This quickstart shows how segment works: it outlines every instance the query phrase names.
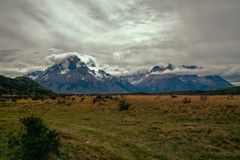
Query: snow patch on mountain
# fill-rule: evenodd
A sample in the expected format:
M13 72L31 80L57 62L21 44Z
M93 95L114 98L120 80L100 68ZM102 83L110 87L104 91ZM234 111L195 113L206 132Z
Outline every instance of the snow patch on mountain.
M113 77L111 75L102 70L98 70L96 73L96 79L101 80L110 79Z
M69 68L69 61L65 60L67 61L65 61L61 64L62 66L60 73L61 74L65 74L69 72L70 71Z
M129 82L134 85L136 85L143 81L145 78L146 77L143 77L137 80L133 78L129 78Z
M71 70L67 69L63 69L65 70L61 70L60 74L64 75L65 74L69 72Z
M28 77L33 80L34 80L38 78L39 76L40 75L33 76L35 75L32 75Z

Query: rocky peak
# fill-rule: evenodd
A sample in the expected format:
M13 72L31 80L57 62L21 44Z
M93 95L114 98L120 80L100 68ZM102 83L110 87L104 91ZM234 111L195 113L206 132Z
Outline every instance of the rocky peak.
M175 67L171 64L167 64L169 65L164 69L167 70L173 70L174 68Z

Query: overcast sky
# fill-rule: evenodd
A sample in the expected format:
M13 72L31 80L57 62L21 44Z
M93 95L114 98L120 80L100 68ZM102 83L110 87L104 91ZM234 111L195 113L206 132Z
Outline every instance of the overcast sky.
M44 59L53 54L62 54L68 52L75 52L90 55L96 58L100 63L115 67L127 71L132 71L145 68L164 63L172 63L176 65L186 64L194 64L204 66L208 66L215 69L224 68L223 74L234 75L240 75L240 0L0 0L0 74L11 76L17 76L33 70L43 69L47 67Z

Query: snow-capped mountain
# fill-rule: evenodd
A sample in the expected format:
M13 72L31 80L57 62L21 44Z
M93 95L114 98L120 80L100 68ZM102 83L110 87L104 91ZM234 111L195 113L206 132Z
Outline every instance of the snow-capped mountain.
M142 92L155 92L178 91L201 90L211 90L223 88L227 88L232 86L231 84L219 76L200 76L192 74L184 74L178 75L179 71L192 71L199 70L203 67L192 65L188 66L184 65L180 66L176 66L169 64L166 66L155 66L144 73L140 73L132 75L115 77L108 73L97 66L95 60L90 57L79 58L78 56L69 56L60 62L53 65L44 71L39 71L30 73L25 76L28 77L36 81L42 85L58 93L119 93Z
M43 72L34 72L27 75L26 76L35 80L42 85L58 93L109 93L130 92L134 88L131 84L127 82L117 78L109 74L102 70L98 70L91 64L90 64L92 68L95 68L95 70L92 69L78 57L76 56L72 56L65 59L61 62L57 64L53 65Z
M232 87L232 84L225 80L221 77L217 75L199 76L195 74L190 74L202 69L202 67L194 65L188 65L190 66L184 65L175 67L174 65L170 64L166 65L168 66L155 66L147 71L146 73L136 74L124 76L119 77L123 80L127 81L138 88L139 91L144 92L164 92L179 91L202 90L212 90Z

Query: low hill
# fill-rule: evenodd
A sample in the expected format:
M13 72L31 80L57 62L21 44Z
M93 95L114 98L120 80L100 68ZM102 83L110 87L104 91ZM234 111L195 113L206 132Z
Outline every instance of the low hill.
M172 94L187 95L240 95L240 86L236 86L229 88L225 89L221 89L210 91L190 91L182 92L178 92L166 93L168 94Z
M4 76L0 76L0 95L27 95L31 96L44 95L50 96L48 95L54 95L54 93L52 91L48 90L41 86L36 82L28 78L24 77L18 77L14 79L5 77Z
M216 94L233 95L240 95L240 86L237 86L233 87L226 89L218 90L210 92Z

